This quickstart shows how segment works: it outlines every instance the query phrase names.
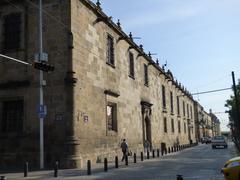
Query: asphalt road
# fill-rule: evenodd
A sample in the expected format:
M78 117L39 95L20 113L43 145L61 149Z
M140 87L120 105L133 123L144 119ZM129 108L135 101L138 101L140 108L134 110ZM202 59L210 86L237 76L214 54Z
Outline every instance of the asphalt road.
M224 179L220 171L223 166L225 161L234 156L236 156L236 151L232 143L229 143L229 149L212 149L210 144L207 145L205 144L185 150L175 154L163 157L160 159L153 159L149 161L146 161L135 166L114 170L107 173L101 173L94 175L90 177L83 177L83 179L106 179L111 180L132 179L145 180L149 179L172 180L176 180L176 175L181 174L184 180L222 180Z
M29 173L29 177L25 178L23 177L23 173L4 174L8 179L37 179L41 180L46 179L77 180L81 179L86 180L93 180L97 179L102 180L146 180L176 180L176 175L182 175L184 180L222 180L224 179L220 171L223 166L225 161L237 155L234 145L230 141L228 149L212 149L210 144L203 144L174 153L173 153L157 158L142 161L135 164L129 161L129 166L126 166L122 163L118 169L113 168L113 167L108 170L108 172L104 172L101 167L99 172L94 169L91 176L83 175L87 173L80 170L59 170L58 176L57 178L53 177L53 171L38 171Z

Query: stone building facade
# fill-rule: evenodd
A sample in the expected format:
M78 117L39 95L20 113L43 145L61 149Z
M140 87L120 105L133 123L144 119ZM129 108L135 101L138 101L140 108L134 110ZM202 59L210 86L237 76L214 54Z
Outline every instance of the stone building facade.
M122 139L126 139L132 152L139 152L143 150L143 144L145 140L149 141L152 149L169 147L178 144L188 144L197 141L196 128L195 102L189 92L178 82L174 79L171 72L162 68L158 62L153 61L150 54L145 53L142 45L135 44L131 35L127 35L122 30L119 22L115 24L101 9L100 5L87 0L45 0L43 5L44 9L43 28L44 51L48 53L49 63L55 66L55 72L43 74L47 84L44 88L44 101L47 107L47 114L44 121L45 164L50 164L56 160L60 161L61 166L71 168L83 166L89 158L93 162L101 161L105 157L113 157L120 152L119 146ZM0 68L0 151L0 164L8 166L17 162L21 163L27 160L38 165L39 159L39 120L37 111L39 104L39 72L31 67L1 59ZM0 3L0 24L1 28L0 45L1 53L16 58L24 60L30 63L34 63L34 55L38 50L38 34L37 27L38 11L36 1L13 0Z

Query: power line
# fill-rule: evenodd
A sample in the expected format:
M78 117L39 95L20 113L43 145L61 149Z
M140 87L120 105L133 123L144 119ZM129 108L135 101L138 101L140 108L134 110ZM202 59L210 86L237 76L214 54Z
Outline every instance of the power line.
M14 58L1 54L0 53L0 57L1 57L12 60L18 63L22 63L23 64L32 66L32 64L26 62L18 59Z
M222 91L229 90L233 88L225 88L223 89L219 89L215 90L207 91L196 93L191 94L191 95L195 95L204 94L217 92Z

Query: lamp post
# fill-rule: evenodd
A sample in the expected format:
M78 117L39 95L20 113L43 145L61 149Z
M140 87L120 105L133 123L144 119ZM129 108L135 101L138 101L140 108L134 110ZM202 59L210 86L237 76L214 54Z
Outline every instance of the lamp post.
M44 167L44 123L44 116L39 114L40 136L40 169L43 169ZM39 49L38 60L39 62L43 61L43 46L42 29L42 0L39 0L39 27L38 25L39 31ZM41 69L39 72L39 109L42 109L43 105L43 72Z

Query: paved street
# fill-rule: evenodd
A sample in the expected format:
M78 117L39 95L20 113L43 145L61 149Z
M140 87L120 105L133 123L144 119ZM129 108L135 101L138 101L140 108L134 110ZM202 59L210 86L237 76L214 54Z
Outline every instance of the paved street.
M99 179L119 180L124 179L153 179L172 180L176 179L176 175L179 174L183 175L184 180L186 179L193 180L219 180L223 179L220 170L226 160L236 155L235 149L232 143L229 143L229 149L211 149L211 145L201 144L198 146L194 147L175 153L159 158L147 160L143 162L139 162L136 164L130 163L128 167L121 165L119 169L110 168L108 172L104 172L93 170L93 174L90 176L82 175L87 173L86 172L75 170L63 170L59 171L59 178L53 178L53 172L45 171L30 173L28 178L23 178L23 174L7 174L8 179L82 179L86 180Z

